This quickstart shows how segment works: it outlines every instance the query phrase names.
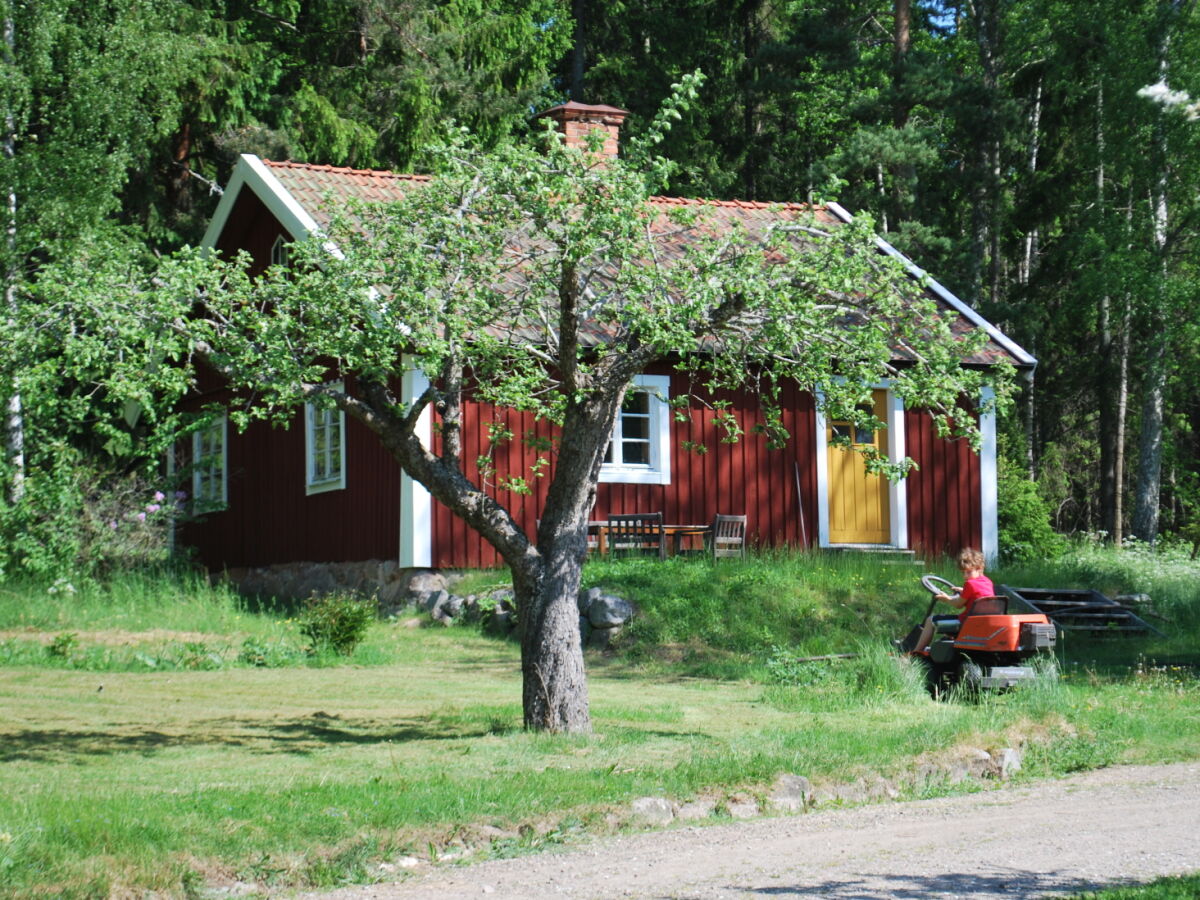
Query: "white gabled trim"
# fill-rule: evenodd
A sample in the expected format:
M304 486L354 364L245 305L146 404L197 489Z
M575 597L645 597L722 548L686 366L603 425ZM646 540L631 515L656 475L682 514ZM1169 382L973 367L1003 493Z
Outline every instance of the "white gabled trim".
M829 484L826 436L826 420L822 409L823 393L817 390L815 416L818 523L817 534L818 546L822 548L849 546L840 544L832 544L829 537ZM889 379L872 385L872 390L885 390L886 423L889 461L898 461L906 456L906 448L903 398L895 393ZM883 546L908 550L909 540L907 521L907 479L889 480L889 520L890 542Z
M970 306L943 286L906 256L881 237L875 234L876 245L888 255L901 261L910 275L923 284L979 328L983 329L988 335L1013 356L1019 365L1036 367L1036 359L984 318ZM836 202L827 202L827 208L846 223L850 222L853 216Z
M318 231L318 225L314 219L284 187L261 159L253 154L242 154L202 241L202 247L209 249L215 246L227 222L242 189L247 186L256 194L293 240L300 240Z
M998 473L996 416L994 410L985 408L995 400L994 388L984 387L981 392L981 400L985 407L980 416L979 424L981 436L980 458L982 539L981 551L989 563L995 562L999 553L998 524Z
M400 505L398 565L403 568L426 568L432 566L433 546L433 520L432 499L428 490L402 471L400 482ZM405 356L402 361L405 368L402 378L402 400L407 403L414 403L429 386L428 377L412 363L411 357ZM426 406L418 420L416 432L424 447L432 447L432 418L430 409Z

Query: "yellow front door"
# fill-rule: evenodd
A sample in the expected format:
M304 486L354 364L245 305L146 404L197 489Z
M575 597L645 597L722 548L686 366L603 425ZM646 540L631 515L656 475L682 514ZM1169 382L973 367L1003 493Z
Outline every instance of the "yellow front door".
M833 437L841 435L849 436L854 445L873 445L879 453L887 456L886 433L882 430L868 431L844 420L827 420L826 427L828 470L829 539L831 544L886 544L890 542L889 482L886 478L868 473L862 453L832 443ZM875 390L872 395L872 414L880 421L887 422L886 390Z

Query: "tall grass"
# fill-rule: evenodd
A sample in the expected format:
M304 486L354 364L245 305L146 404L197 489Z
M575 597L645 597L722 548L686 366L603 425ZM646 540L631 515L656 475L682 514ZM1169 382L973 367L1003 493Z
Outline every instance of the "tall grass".
M220 633L259 628L263 617L250 615L251 609L233 590L223 585L211 586L206 578L196 574L128 573L106 582L87 580L76 584L64 578L48 584L31 581L11 581L0 583L0 629L74 630L98 628L143 631L155 629Z
M925 609L929 595L918 585L919 570L912 566L884 564L877 559L849 554L798 554L778 552L716 562L676 558L663 562L634 559L590 562L585 570L585 583L611 590L634 602L639 611L625 642L630 652L659 656L665 647L697 668L719 667L722 653L767 658L774 647L785 647L801 656L848 652L862 640L881 641L907 631Z

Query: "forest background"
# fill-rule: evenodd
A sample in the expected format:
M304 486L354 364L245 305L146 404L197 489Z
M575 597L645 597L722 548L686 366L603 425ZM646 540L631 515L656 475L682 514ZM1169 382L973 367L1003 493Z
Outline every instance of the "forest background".
M666 138L661 152L681 164L671 191L684 196L771 201L835 197L854 212L870 214L886 237L1040 359L1036 376L1001 429L1006 497L1030 496L1059 532L1097 532L1116 540L1200 535L1200 481L1197 238L1200 222L1200 126L1167 100L1198 95L1200 35L1194 0L928 0L686 0L660 5L609 0L229 0L40 0L35 4L2 1L0 195L6 198L6 238L0 246L6 321L0 352L0 396L6 404L3 497L0 501L0 570L53 574L63 566L140 550L102 546L115 509L138 509L163 449L183 424L134 400L138 390L98 389L102 341L63 346L34 327L66 269L122 258L134 269L199 238L239 153L336 165L421 171L424 151L456 120L493 145L518 139L531 128L531 114L568 99L628 108L627 136L646 128L672 85L697 68L707 75L700 96ZM96 295L71 301L102 305L113 298Z

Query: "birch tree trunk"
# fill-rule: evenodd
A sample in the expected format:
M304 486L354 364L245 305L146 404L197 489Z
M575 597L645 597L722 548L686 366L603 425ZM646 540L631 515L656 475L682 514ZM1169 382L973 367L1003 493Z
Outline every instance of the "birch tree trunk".
M19 503L25 495L24 416L20 386L14 366L11 383L7 386L8 396L6 407L5 447L7 462L11 469L8 491L9 502ZM7 210L4 281L5 307L9 334L15 332L18 309L17 284L19 273L17 255L17 196L15 184L11 184L6 198ZM14 111L10 102L5 109L3 153L11 173L16 153L16 128ZM15 24L10 9L3 22L3 49L5 66L11 71L15 66Z
M1153 145L1154 181L1150 199L1153 224L1153 249L1157 259L1158 275L1148 323L1149 342L1147 346L1139 442L1139 464L1134 496L1132 533L1141 540L1153 544L1158 534L1164 418L1164 397L1167 378L1167 352L1169 337L1165 307L1166 250L1169 211L1168 202L1168 152L1164 110L1159 110ZM1180 7L1180 0L1168 0L1159 48L1160 81L1166 85L1169 73L1168 52L1172 22Z

